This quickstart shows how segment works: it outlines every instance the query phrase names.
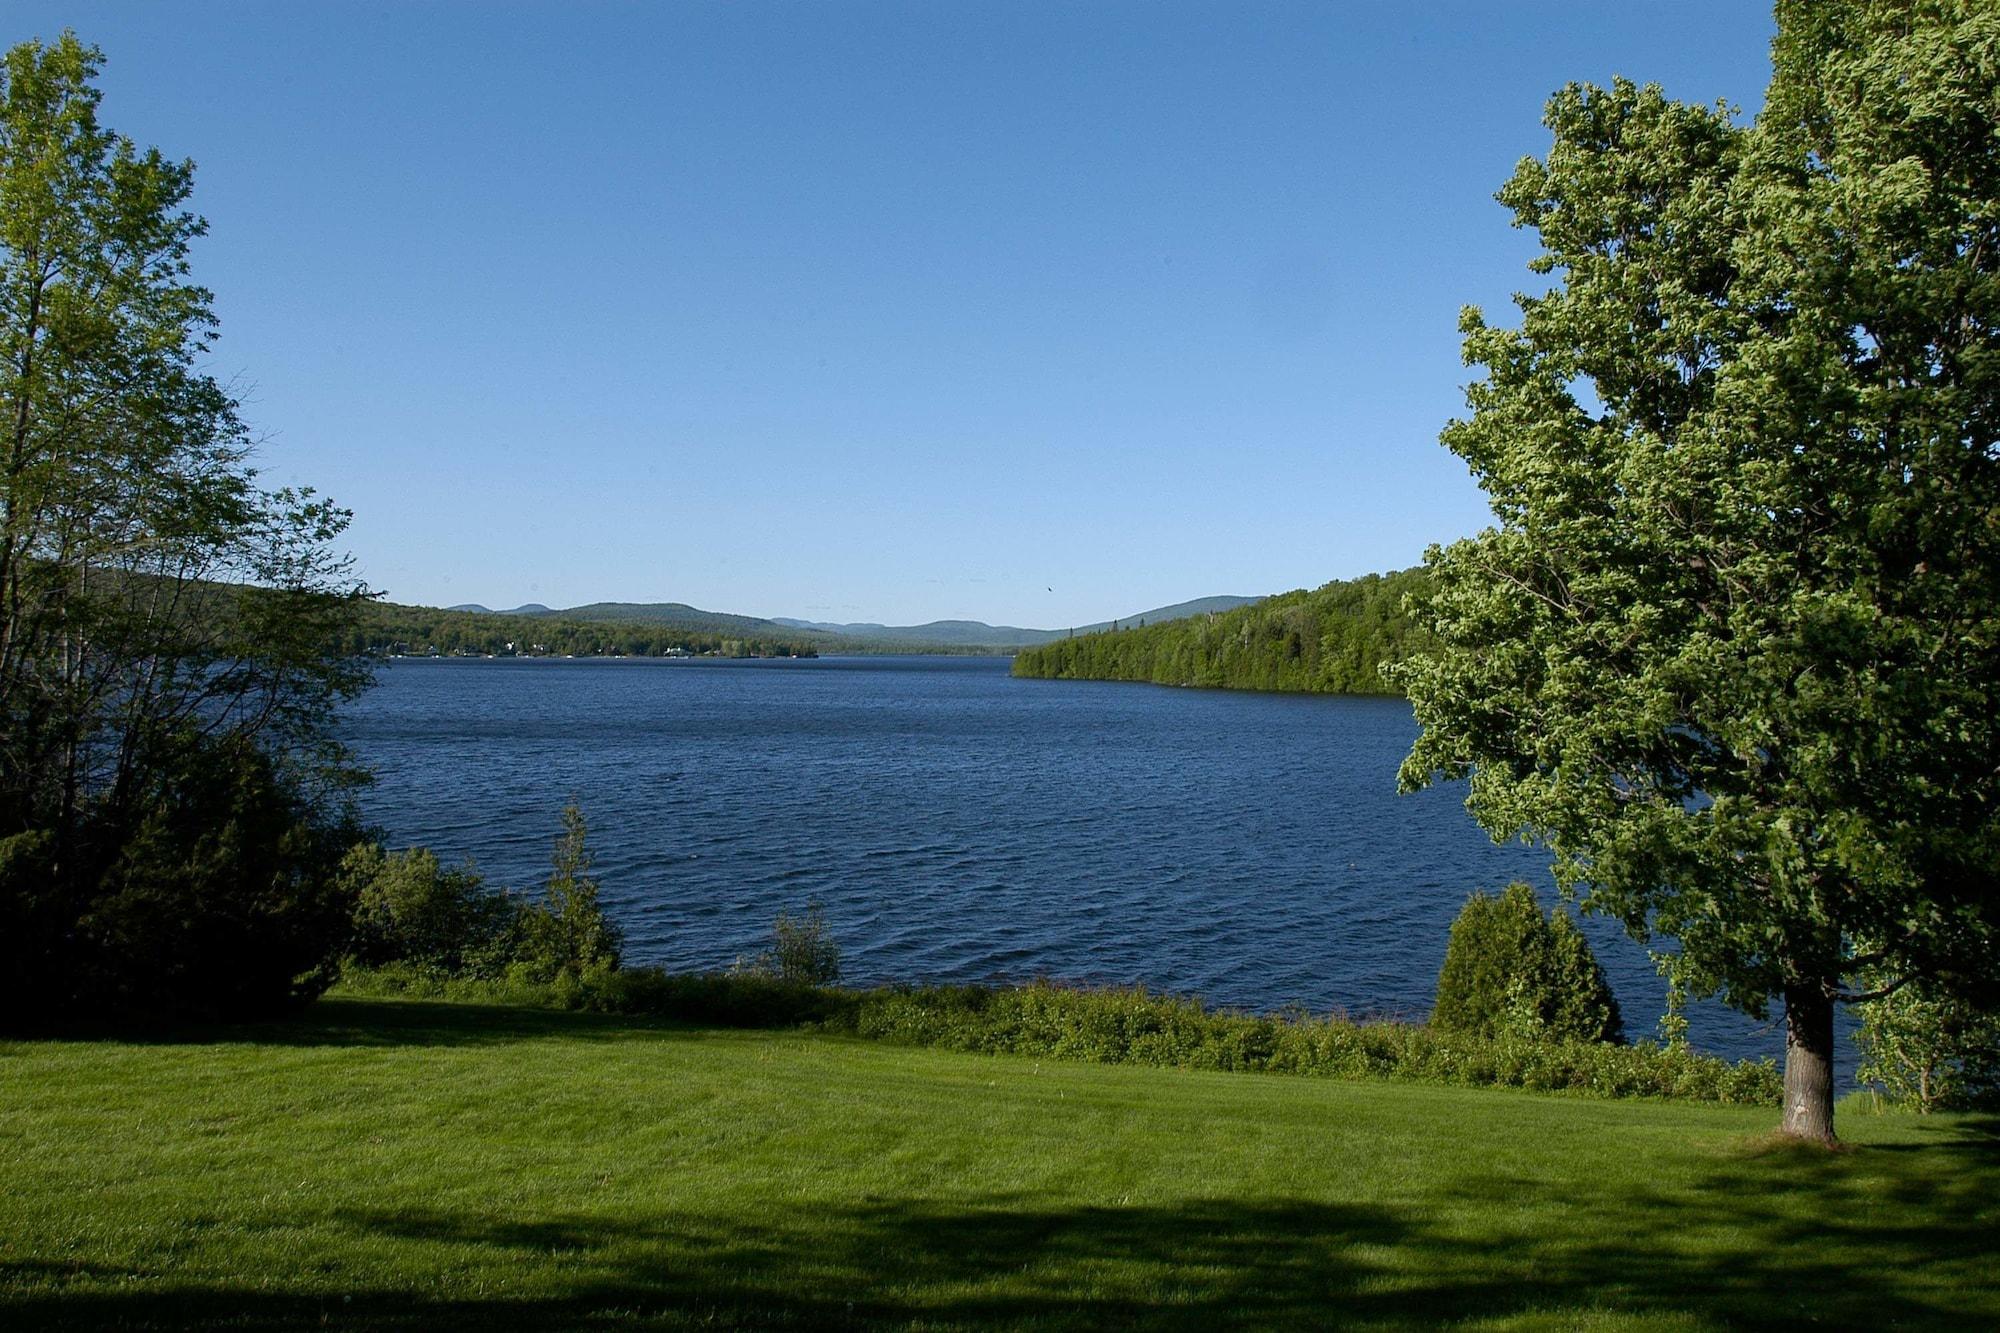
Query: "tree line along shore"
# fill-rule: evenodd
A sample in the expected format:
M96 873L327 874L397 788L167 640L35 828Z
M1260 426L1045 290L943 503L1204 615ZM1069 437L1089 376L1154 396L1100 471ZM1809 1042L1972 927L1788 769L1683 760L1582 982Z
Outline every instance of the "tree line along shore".
M1137 681L1176 686L1365 695L1397 695L1403 691L1385 670L1423 647L1428 638L1405 602L1428 584L1422 568L1329 582L1317 589L1288 592L1242 607L1159 624L1122 627L1073 637L1022 650L1014 659L1013 674L1023 678Z
M343 633L343 649L355 656L536 657L630 656L817 657L824 644L811 636L784 637L678 626L637 620L621 621L534 617L463 611L369 601Z

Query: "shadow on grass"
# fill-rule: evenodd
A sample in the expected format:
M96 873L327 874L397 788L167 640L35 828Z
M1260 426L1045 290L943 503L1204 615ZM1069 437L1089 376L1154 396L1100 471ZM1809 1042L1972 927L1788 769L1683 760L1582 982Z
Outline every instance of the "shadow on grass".
M1932 1157L1860 1154L1813 1159L1724 1152L1703 1172L1655 1187L1559 1198L1541 1181L1474 1172L1443 1192L1406 1205L1192 1200L1169 1206L1071 1206L1022 1195L955 1202L867 1199L839 1206L724 1217L695 1213L633 1219L578 1212L512 1217L440 1208L334 1212L334 1230L367 1253L393 1244L407 1273L455 1275L516 1292L450 1300L424 1295L421 1275L405 1293L372 1288L330 1298L243 1288L157 1285L144 1294L92 1289L0 1300L0 1316L10 1327L469 1328L620 1326L785 1327L1285 1329L1352 1325L1414 1327L1525 1316L1566 1328L1590 1312L1649 1317L1671 1326L1914 1328L1992 1327L2000 1318L2000 1287L1991 1263L2000 1167L1977 1138L1941 1132Z
M1989 1140L1996 1151L2000 1151L2000 1115L1982 1112L1978 1114L1959 1118L1957 1124L1965 1133Z
M668 1199L642 1216L591 1212L588 1193L562 1212L431 1207L323 1212L324 1241L306 1256L322 1277L261 1269L218 1279L189 1269L129 1273L11 1253L0 1235L0 1328L568 1328L577 1326L1264 1329L1357 1325L1418 1327L1540 1314L1562 1327L1593 1311L1656 1316L1676 1326L1927 1328L2000 1327L2000 1119L1978 1116L1907 1125L1900 1142L1843 1154L1760 1150L1750 1141L1685 1155L1641 1188L1605 1185L1572 1195L1469 1159L1450 1182L1391 1203L1193 1200L1170 1206L1080 1206L1029 1195L940 1201L866 1198L790 1211L675 1214ZM155 1040L306 1046L453 1046L694 1031L683 1022L456 1003L332 998L288 1022L174 1031ZM302 1290L349 1269L365 1284L331 1297Z
M217 1290L185 1290L146 1300L99 1293L16 1302L10 1313L36 1326L98 1327L149 1319L154 1326L458 1328L570 1327L604 1323L735 1328L1032 1327L1040 1329L1157 1328L1175 1330L1316 1327L1349 1322L1426 1323L1512 1307L1521 1295L1483 1246L1427 1234L1391 1210L1292 1201L1251 1207L1206 1201L1175 1208L1047 1208L992 1199L957 1208L878 1202L747 1224L697 1217L640 1226L584 1216L503 1221L438 1211L346 1216L356 1233L449 1252L470 1249L526 1266L561 1264L569 1277L561 1297L443 1303L376 1291L333 1300ZM1431 1269L1404 1289L1383 1285L1414 1253Z
M642 1032L686 1032L715 1025L668 1017L607 1015L503 1004L328 996L295 1015L263 1021L235 1023L78 1023L21 1035L31 1040L108 1041L145 1045L245 1044L296 1047L480 1046L555 1038L567 1040L612 1040Z
M1482 1217L1495 1252L1515 1254L1532 1271L1530 1304L1556 1301L1564 1290L1588 1289L1597 1302L1618 1309L1678 1312L1735 1326L1795 1328L1806 1324L1857 1329L2000 1327L2000 1269L1993 1264L2000 1221L2000 1147L1976 1126L1955 1118L1914 1126L1923 1142L1860 1146L1838 1154L1813 1145L1773 1146L1768 1136L1731 1141L1717 1149L1712 1164L1680 1181L1559 1199L1560 1231L1546 1230L1547 1213L1523 1205L1548 1191L1540 1181L1476 1175L1452 1192L1469 1216ZM1511 1204L1524 1225L1509 1232L1504 1222Z

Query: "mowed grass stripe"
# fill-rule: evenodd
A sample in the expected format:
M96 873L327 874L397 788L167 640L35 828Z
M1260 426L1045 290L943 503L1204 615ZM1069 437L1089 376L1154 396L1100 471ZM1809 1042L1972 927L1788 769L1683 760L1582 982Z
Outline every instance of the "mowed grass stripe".
M590 1325L991 1327L1626 1326L2000 1326L2000 1145L1992 1120L1847 1117L1841 1128L1856 1150L1836 1155L1769 1148L1770 1110L979 1057L792 1033L728 1031L486 1006L330 999L293 1024L182 1032L173 1039L12 1041L0 1055L0 1327L482 1327Z

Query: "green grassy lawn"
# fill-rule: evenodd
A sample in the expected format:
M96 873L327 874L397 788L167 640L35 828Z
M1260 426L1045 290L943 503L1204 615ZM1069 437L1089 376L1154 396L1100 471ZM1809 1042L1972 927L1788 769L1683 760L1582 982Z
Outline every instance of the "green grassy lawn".
M1992 1120L1847 1116L1840 1129L1856 1150L1836 1155L1759 1144L1773 1111L978 1057L793 1033L742 1032L481 1006L334 998L293 1023L185 1032L172 1038L0 1043L0 1327L841 1326L1086 1328L1465 1324L1474 1327L2000 1327L2000 1125Z

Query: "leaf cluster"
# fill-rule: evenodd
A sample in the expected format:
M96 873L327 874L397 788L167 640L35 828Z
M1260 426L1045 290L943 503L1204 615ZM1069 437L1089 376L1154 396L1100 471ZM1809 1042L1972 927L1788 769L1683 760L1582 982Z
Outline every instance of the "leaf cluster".
M1404 786L1469 777L1471 810L1497 839L1526 835L1553 850L1558 878L1639 936L1677 939L1679 978L1760 1017L1774 995L1823 1006L1871 968L1968 995L2000 986L2000 824L2000 425L2000 17L1988 5L1782 2L1772 86L1755 125L1627 82L1565 88L1548 103L1551 151L1522 163L1498 197L1540 239L1547 289L1520 295L1514 328L1464 313L1469 415L1443 432L1492 500L1494 527L1430 554L1416 607L1435 644L1395 668L1424 728L1401 773Z
M1862 1056L1856 1075L1861 1082L1879 1084L1890 1099L1923 1113L1970 1108L2000 1109L2000 1014L1956 998L1935 996L1918 985L1907 985L1859 1006L1861 1021L1854 1034Z
M739 974L766 977L787 985L830 986L838 982L841 974L840 949L825 921L822 906L817 903L809 903L802 913L795 916L789 911L781 911L774 921L770 947L731 970Z

